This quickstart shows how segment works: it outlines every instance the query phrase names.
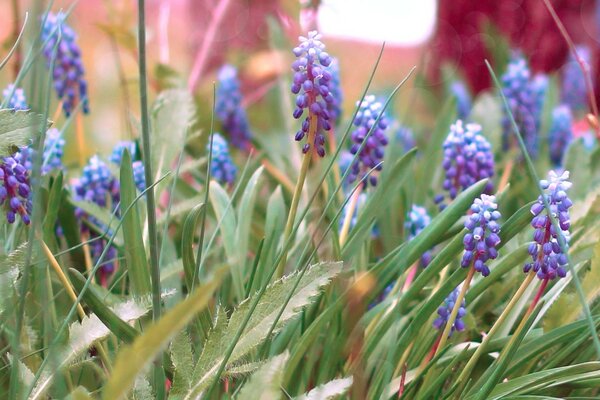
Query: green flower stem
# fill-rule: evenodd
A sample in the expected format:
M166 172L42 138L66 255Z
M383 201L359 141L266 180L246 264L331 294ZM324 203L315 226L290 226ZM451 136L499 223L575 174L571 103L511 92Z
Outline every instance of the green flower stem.
M313 151L312 152L313 147L311 145L311 150L304 154L300 171L295 188L289 213L284 232L283 241L285 243L291 235L298 208L299 202L306 178ZM307 141L309 144L314 143L314 138L316 134L317 124L318 123L316 115L311 115L309 130ZM287 251L284 250L283 257L277 269L276 279L282 278L287 260Z
M345 216L339 238L339 244L340 248L342 248L347 238L349 232L352 219L357 206L360 194L361 194L362 184L353 194L350 200Z
M469 271L455 302L455 304L449 317L434 355L437 355L445 346L452 327L456 318L462 302L470 285L470 284L475 273L475 269L472 263Z
M515 293L506 307L496 321L486 336L484 337L482 342L471 357L456 381L460 384L459 390L456 393L460 393L467 381L467 378L475 365L491 340L502 326L504 322L523 295L533 279L536 275L534 271L530 271L526 278Z

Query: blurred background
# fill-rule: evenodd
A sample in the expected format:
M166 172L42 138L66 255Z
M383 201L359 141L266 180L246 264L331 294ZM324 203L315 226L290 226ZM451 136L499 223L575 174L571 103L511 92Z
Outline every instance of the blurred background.
M489 58L500 75L512 48L522 50L530 60L533 73L556 71L564 67L568 59L568 49L542 0L471 1L399 0L148 0L147 5L147 23L151 95L166 87L189 87L196 95L200 110L200 124L209 121L212 104L212 86L217 69L226 61L239 67L242 88L252 124L259 131L269 127L269 94L280 89L277 82L289 80L293 45L299 36L314 28L322 32L329 52L340 60L345 110L349 112L360 97L383 43L385 50L373 82L373 92L383 94L400 82L413 66L417 66L417 77L409 81L393 104L393 111L404 124L417 122L425 127L432 125L441 93L455 80L464 80L471 95L488 90L491 82L483 61ZM87 0L76 3L68 20L77 33L89 84L91 113L85 118L86 135L89 139L86 156L109 149L117 140L138 136L132 119L138 118L136 39L137 2L133 0ZM592 49L591 63L596 71L598 43L600 39L600 8L595 0L556 0L552 3L576 44L585 44ZM0 2L0 36L4 55L9 50L23 21L25 11L32 9L34 1L4 0ZM12 81L19 66L19 57L14 57L0 78L3 88ZM68 10L73 2L58 0L52 6L53 11Z

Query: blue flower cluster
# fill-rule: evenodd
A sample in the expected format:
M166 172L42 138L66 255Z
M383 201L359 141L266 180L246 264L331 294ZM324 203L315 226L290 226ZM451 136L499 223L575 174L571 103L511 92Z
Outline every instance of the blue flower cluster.
M467 118L471 111L472 106L472 102L471 97L469 91L464 82L460 81L454 81L450 86L450 94L454 97L456 101L458 118L463 120Z
M124 150L127 149L132 159L136 159L137 155L137 148L135 142L131 141L120 141L114 146L110 157L110 161L116 165L120 165L122 160Z
M339 124L342 112L341 108L343 100L343 96L341 87L340 74L340 69L338 59L332 56L332 61L328 68L328 69L331 74L331 78L328 83L329 91L334 101L327 103L327 109L329 113L329 118L335 125Z
M408 127L400 125L396 131L396 142L401 145L404 151L407 152L416 146L416 140L415 142L413 131Z
M41 34L43 45L43 52L48 68L53 72L54 87L60 100L62 100L62 109L68 117L77 105L78 101L82 102L83 113L89 112L87 93L88 91L87 82L84 77L84 70L81 58L81 51L76 42L76 35L72 28L65 23L66 16L63 12L56 14L50 13L46 14ZM55 49L56 53L55 63L52 65Z
M538 278L551 280L557 277L561 278L566 276L565 267L568 261L567 256L562 251L558 238L560 233L568 243L570 223L569 209L573 204L566 193L572 184L568 180L570 172L566 171L559 175L554 171L550 171L547 180L540 181L540 185L545 190L544 197L548 203L551 210L545 210L544 202L541 194L531 208L531 212L534 216L530 225L535 229L533 237L535 241L530 244L528 251L532 257L532 261L524 266L524 272L528 273L531 269L537 273ZM550 216L558 219L560 232L556 232Z
M6 103L6 108L14 110L25 110L29 109L24 92L23 88L16 88L14 84L9 84L3 91L3 96Z
M218 73L218 83L216 95L215 113L222 124L223 129L229 136L232 144L239 149L246 150L250 144L251 134L247 117L246 112L242 105L242 96L236 68L228 64L221 67Z
M451 127L450 131L443 145L444 155L442 165L445 171L445 179L443 183L443 189L448 191L450 198L454 199L461 192L480 180L493 177L494 173L494 160L490 143L483 137L480 126L476 124L468 124L464 126L462 120L458 120ZM489 194L493 189L493 184L490 179L484 191ZM435 197L435 202L442 205L445 196L441 194Z
M480 198L475 199L473 204L470 209L471 213L465 222L465 228L470 232L464 235L463 241L465 249L461 262L461 267L466 268L473 264L476 271L481 273L484 277L489 275L490 271L485 262L497 258L498 254L496 247L500 242L500 238L498 234L500 230L499 220L501 215L497 208L496 197L482 194Z
M539 114L541 111L539 95L542 93L540 86L535 90L531 79L531 75L529 67L526 60L522 56L518 55L512 58L507 67L507 70L502 77L503 92L508 102L512 114L518 126L528 151L532 157L536 157L538 150L538 128ZM512 125L509 117L505 109L502 122L503 126L503 146L506 151L516 143L514 137ZM541 80L538 85L542 83Z
M120 199L119 182L113 175L108 165L96 155L90 158L88 163L83 169L81 177L77 180L73 186L74 198L79 201L86 201L94 203L101 207L106 207L113 211Z
M223 184L233 184L236 177L237 169L231 158L227 141L218 133L214 133L212 141L212 159L210 169L211 167L211 176L219 182ZM210 140L207 146L207 150L209 152Z
M6 216L8 223L13 224L16 219L16 215L20 215L22 222L27 225L30 223L30 216L32 209L32 205L30 197L31 193L29 169L25 166L20 158L11 156L0 159L0 206L5 209Z
M573 130L572 126L573 122L572 114L570 108L566 105L560 105L553 110L552 117L552 123L550 128L548 140L549 142L549 146L550 160L555 167L559 167L562 165L563 157L569 144L573 139Z
M444 328L451 314L456 302L459 293L459 289L458 287L452 291L441 306L437 310L438 317L434 320L433 325L434 328L439 330ZM449 334L450 337L454 331L463 331L465 328L465 324L463 318L466 314L466 303L463 298L455 320Z
M405 228L408 235L408 240L412 240L431 222L431 218L424 207L412 205L411 209L407 215L405 223ZM427 267L431 260L431 252L432 251L428 250L421 255L421 259L420 261L423 268Z
M293 113L295 119L301 118L307 108L309 114L304 118L301 129L295 134L295 141L301 141L306 135L313 143L304 143L302 151L306 153L313 147L319 156L324 157L325 153L325 138L322 132L331 129L330 116L328 104L334 103L334 98L330 91L331 81L333 77L329 67L333 59L324 50L325 46L320 40L322 36L315 31L310 31L307 37L300 37L300 45L292 50L297 59L291 64L294 74L291 89L292 93L296 94L296 107ZM317 125L312 127L314 131L310 134L311 123Z
M575 111L579 111L586 108L588 101L584 75L579 64L571 52L569 58L563 69L562 74L561 103L568 105ZM580 45L576 47L578 55L589 65L591 64L591 51L589 47L584 45Z
M64 154L64 147L66 143L62 135L61 131L55 128L50 128L46 133L43 156L42 170L42 174L46 174L54 170L59 170L63 169L62 159Z
M353 122L356 127L351 134L352 144L350 151L353 155L357 154L362 143L366 140L365 144L360 151L358 158L351 167L351 171L347 178L350 183L363 178L373 167L377 171L382 171L382 166L381 162L384 156L384 150L388 143L386 132L388 125L388 119L386 115L383 111L383 106L373 95L369 95L358 105L359 109ZM369 183L373 186L377 185L378 178L376 173L372 173L369 177L369 181L365 181L365 186ZM367 136L372 129L372 131L367 139Z
M544 104L546 99L546 95L548 91L549 83L549 79L547 75L543 74L536 74L531 82L531 87L534 105L534 112L533 112L536 129L539 131L541 127L541 120Z

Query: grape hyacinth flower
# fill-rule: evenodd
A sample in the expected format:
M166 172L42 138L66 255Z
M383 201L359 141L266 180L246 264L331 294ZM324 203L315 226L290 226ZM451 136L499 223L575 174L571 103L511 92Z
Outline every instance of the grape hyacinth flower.
M221 183L232 184L234 183L236 177L237 169L231 158L227 141L218 133L213 133L212 146L211 174L214 179ZM207 151L209 151L210 141L207 146Z
M494 173L494 159L490 144L481 133L481 127L476 124L463 124L462 120L458 120L451 127L448 135L443 145L444 155L442 165L445 171L445 179L443 183L443 189L448 191L450 198L454 199L461 192L480 180L493 177ZM493 189L493 184L490 179L483 192L489 194ZM444 195L437 195L435 201L443 207Z
M232 145L242 150L246 150L250 144L251 134L247 117L246 112L242 105L242 97L240 89L240 83L237 77L237 72L236 68L228 64L221 67L218 73L218 84L216 94L215 114L222 124L223 130L229 135Z
M500 242L500 238L498 234L500 230L499 220L501 215L497 208L496 197L482 194L480 198L475 199L473 204L470 209L471 213L465 222L465 228L470 232L464 235L463 241L465 249L461 262L461 267L466 268L472 265L476 271L481 273L484 277L489 275L490 271L485 262L497 258L498 254L496 247Z
M351 137L353 144L350 151L353 155L357 154L368 133L372 130L364 145L360 151L358 158L352 165L348 180L351 183L358 179L362 179L373 167L377 171L382 171L382 166L381 161L383 160L385 147L388 143L388 139L386 135L386 130L388 126L388 121L387 117L383 111L383 106L372 94L365 97L362 103L358 104L359 108L353 123L357 128L352 132ZM369 176L369 180L365 182L365 186L369 183L373 186L377 186L377 175L373 173Z
M529 245L528 251L532 258L532 262L526 264L523 269L526 274L533 269L540 280L552 280L557 277L562 278L566 276L565 267L568 261L567 255L563 253L557 236L561 234L568 244L570 223L569 209L573 204L566 193L572 184L568 180L570 171L564 171L559 175L554 171L550 171L547 180L540 181L540 185L544 191L543 199L541 194L531 208L531 212L534 216L530 225L535 229L533 237L535 241ZM557 232L549 215L558 219L559 232ZM544 198L548 201L550 209L545 211Z
M6 103L6 108L14 110L27 110L30 108L27 104L23 88L16 88L14 84L9 84L3 91L3 96Z
M63 12L57 14L50 13L46 14L41 34L43 44L43 55L46 60L47 66L53 74L54 87L60 100L62 100L62 109L68 117L77 105L77 101L81 101L84 114L89 112L87 93L87 82L84 77L84 70L81 58L81 51L76 41L75 31L65 22L66 16ZM53 58L55 63L51 66Z
M531 82L531 88L533 99L534 106L533 111L534 118L537 130L539 131L541 124L541 120L543 108L546 99L546 95L548 90L549 84L549 79L547 75L543 74L536 74Z
M55 128L50 128L46 133L43 156L42 173L44 175L54 170L59 170L63 169L62 158L64 154L64 147L66 143L60 131Z
M438 317L434 320L433 325L434 328L439 330L445 327L455 305L459 292L459 288L457 287L452 291L444 301L444 302L437 310ZM462 318L466 315L466 301L463 299L449 334L450 337L454 331L463 331L466 327Z
M431 218L424 207L413 205L407 216L405 223L405 228L408 233L408 240L412 240L431 222ZM428 250L421 255L420 263L423 268L427 267L431 260L431 252L432 251Z
M145 178L145 170L143 162L138 160L132 162L132 166L134 182L137 188L141 192L146 189Z
M566 105L560 105L553 110L552 117L552 122L549 133L549 146L550 160L555 167L560 167L562 164L563 157L569 144L573 140L572 115L570 108Z
M99 206L103 207L107 207L111 210L116 206L120 199L119 184L118 180L113 176L110 169L107 164L95 154L89 161L87 165L83 168L82 175L74 184L73 189L75 199L79 201L86 201L94 203Z
M529 67L526 60L521 56L514 56L508 65L507 70L502 78L503 93L507 100L509 107L526 145L529 154L533 157L537 157L538 147L538 130L537 121L539 121L539 113L537 100L531 80L531 75ZM506 151L515 143L512 131L513 130L511 122L505 109L502 122L503 126L503 147Z
M468 89L465 84L461 81L454 81L450 86L450 92L456 100L458 119L466 119L471 111L472 104L471 97L469 93Z
M132 159L136 159L137 154L137 150L135 142L131 141L120 141L114 146L110 157L110 161L116 165L120 165L122 160L124 150L127 149Z
M32 209L32 205L30 197L31 192L30 181L30 170L24 166L21 160L18 157L10 156L0 159L0 205L4 208L8 223L11 224L16 221L16 215L19 215L24 224L28 225L30 222L30 216Z
M416 143L412 129L401 125L396 131L396 140L402 147L405 153L407 152L416 146Z
M562 74L561 103L568 105L574 111L580 111L586 108L588 103L585 79L584 75L579 64L572 53L570 53L569 58L563 69ZM584 60L586 64L591 65L591 51L589 47L584 45L580 45L576 47L577 54ZM594 75L592 72L592 78Z
M305 109L309 110L302 123L302 128L295 134L295 141L301 141L306 135L308 139L301 149L305 155L312 147L320 157L324 157L325 153L324 143L325 139L323 132L331 129L329 104L333 104L335 100L330 91L331 81L333 77L329 67L332 61L331 57L324 50L325 46L320 40L322 36L315 31L310 31L307 37L300 37L300 44L292 51L297 58L292 65L294 73L291 89L292 93L296 94L296 107L292 115L296 120L302 117Z
M328 83L329 91L334 101L327 103L327 109L329 113L329 118L335 125L339 124L342 112L341 106L343 100L343 96L341 88L339 63L336 57L331 57L331 62L327 70L331 73L331 78Z

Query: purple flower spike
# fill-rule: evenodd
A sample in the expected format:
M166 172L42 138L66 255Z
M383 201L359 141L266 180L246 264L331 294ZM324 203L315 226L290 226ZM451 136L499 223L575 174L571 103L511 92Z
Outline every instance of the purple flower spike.
M335 108L335 98L331 92L333 84L333 75L329 68L333 59L324 51L325 46L320 40L322 36L315 31L310 31L307 37L300 37L300 45L292 50L297 58L291 66L294 72L291 90L296 96L296 107L293 113L294 119L302 118L305 108L308 112L303 121L301 128L295 135L295 141L301 141L306 136L311 137L310 129L314 129L312 143L304 143L302 152L306 153L313 147L319 156L324 157L325 153L324 143L325 139L323 132L331 129L331 122L335 116L331 115L330 110ZM310 126L316 122L316 126Z
M563 69L562 74L561 103L569 105L573 111L581 111L587 107L588 101L584 75L579 64L571 52L568 60ZM591 63L591 51L589 47L584 45L580 45L576 47L577 53L589 66ZM594 77L594 73L592 72L591 76Z
M10 84L4 89L3 93L4 101L6 101L6 108L16 110L28 110L29 106L27 104L23 89L14 87L14 84Z
M359 109L353 122L356 127L352 133L351 138L353 143L350 151L354 156L358 152L363 142L367 141L360 151L358 158L351 167L351 170L348 176L348 182L353 183L358 179L362 179L371 169L375 168L375 171L381 171L382 167L381 161L383 160L385 147L388 143L388 138L386 134L386 130L389 124L387 116L383 111L383 107L381 103L375 100L375 96L369 94L359 105ZM373 186L377 186L377 172L373 172L365 182L365 186L369 183ZM368 138L366 137L372 129L372 131ZM375 124L378 118L377 126Z
M471 97L468 89L464 82L460 81L454 81L450 86L450 92L452 96L456 99L457 111L459 119L466 119L469 115L471 111L472 103Z
M243 150L247 150L250 145L251 134L246 112L242 105L242 96L236 68L231 65L225 65L218 71L218 83L216 97L215 113L222 124L223 130L229 135L232 145Z
M484 277L489 275L490 271L486 263L489 260L497 258L498 254L496 247L500 242L500 238L498 234L500 230L499 220L501 215L497 208L495 196L489 196L482 193L481 197L476 199L470 209L471 213L465 222L465 228L469 231L465 236L463 241L465 249L461 263L461 267L466 268L473 265L476 271L481 273Z
M564 171L560 176L554 171L550 171L547 179L539 182L544 191L544 198L540 195L537 201L530 209L533 216L531 225L534 229L534 242L530 244L528 251L532 257L532 261L524 266L524 272L535 271L539 279L551 279L566 277L567 256L563 253L557 236L561 233L568 244L570 223L569 209L573 204L566 193L572 184L568 180L570 172ZM556 232L544 204L543 198L547 200L552 218L557 218L560 232Z
M443 145L444 155L442 165L445 171L445 178L442 188L448 192L450 199L454 199L461 192L480 180L493 177L494 173L494 159L490 144L481 133L481 127L476 124L468 124L464 126L462 120L458 120L451 127L450 132ZM490 179L484 191L489 194L493 189L493 184ZM435 199L435 203L443 203L444 195L438 195ZM445 206L440 204L441 208Z
M236 177L237 169L231 158L227 142L220 134L216 133L213 136L212 156L211 167L211 174L214 179L221 183L232 184L234 183ZM210 146L210 140L208 146Z
M569 107L565 105L561 105L554 109L552 115L552 122L549 134L549 149L551 162L556 167L562 166L563 157L566 151L568 146L573 139L573 132L572 125L573 121L571 111Z
M331 58L331 63L328 68L328 70L331 74L331 78L328 83L328 88L333 100L327 104L327 109L329 113L329 117L332 122L336 125L340 122L342 112L341 105L342 107L343 96L341 87L340 76L340 69L338 60L334 57Z
M87 93L87 82L84 77L84 70L81 58L81 51L76 41L76 35L72 28L65 23L66 15L60 12L58 14L48 13L43 25L41 35L42 42L44 43L43 54L49 69L53 67L53 73L54 87L57 93L58 97L62 102L63 110L68 117L79 101L83 102L82 106L84 114L89 112ZM54 66L51 65L54 55L55 47L56 49L56 56Z
M16 156L0 158L0 207L4 208L8 223L13 224L16 220L16 216L19 215L24 224L28 225L30 222L30 216L32 209L30 179L30 169L23 164L23 160Z
M433 326L434 328L440 330L444 328L451 314L456 302L459 293L459 289L458 287L452 291L441 306L437 309L438 318L434 319ZM455 320L449 334L449 338L454 331L462 331L466 328L463 319L466 314L466 303L463 298Z
M421 207L413 204L411 209L407 216L405 224L405 228L408 234L408 240L412 240L431 222L431 218L424 207ZM430 262L432 257L430 249L422 254L420 263L423 268L427 267Z
M502 77L503 94L506 98L513 116L523 138L528 151L533 158L537 157L539 136L538 133L541 108L540 104L543 104L543 95L545 92L543 80L535 81L531 81L531 73L526 60L520 54L515 54L507 66L507 70ZM511 122L508 115L505 110L502 122L503 126L503 148L507 150L512 147L516 147L516 142Z

